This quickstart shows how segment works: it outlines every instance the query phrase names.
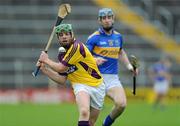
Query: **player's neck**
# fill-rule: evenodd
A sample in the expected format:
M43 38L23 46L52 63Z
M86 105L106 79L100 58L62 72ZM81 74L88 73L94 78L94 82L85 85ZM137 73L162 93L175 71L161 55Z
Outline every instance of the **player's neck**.
M104 30L107 35L111 35L112 33L112 29L108 31Z
M112 29L114 28L111 27L109 28L103 28L104 32L108 35L111 35L113 31Z

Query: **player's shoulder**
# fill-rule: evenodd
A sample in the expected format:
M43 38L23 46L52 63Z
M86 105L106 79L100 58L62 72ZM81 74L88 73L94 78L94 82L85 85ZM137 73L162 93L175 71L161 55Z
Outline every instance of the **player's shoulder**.
M86 47L84 43L81 41L77 40L73 43L72 48L76 49L79 48L81 49Z
M73 42L70 47L69 46L68 51L74 50L78 50L77 49L79 45L80 41L74 40L74 44Z
M115 30L112 32L116 35L122 36L123 35L119 32Z
M99 34L100 36L100 32L98 30L94 32L87 38L89 39L97 37Z

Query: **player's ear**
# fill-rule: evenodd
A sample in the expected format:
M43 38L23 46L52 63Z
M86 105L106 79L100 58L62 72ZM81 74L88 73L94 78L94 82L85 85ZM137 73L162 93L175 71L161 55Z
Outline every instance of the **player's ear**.
M59 34L56 34L57 38L58 40L59 38Z
M101 22L101 18L98 18L98 23L101 24L102 20Z
M74 39L74 32L70 32L72 39Z

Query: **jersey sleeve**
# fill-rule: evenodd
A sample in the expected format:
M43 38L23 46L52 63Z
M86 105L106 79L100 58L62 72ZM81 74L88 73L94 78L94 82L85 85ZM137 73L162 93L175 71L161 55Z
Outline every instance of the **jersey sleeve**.
M80 50L79 52L80 45L78 43L74 43L67 52L61 62L63 64L66 66L71 66L73 64L74 65L78 63L81 59L82 57L82 55L80 55Z
M87 39L86 44L86 45L90 52L92 53L94 48L96 44L96 40L97 41L95 37L96 36L91 36Z
M123 38L120 34L120 44L119 42L120 46L119 44L121 50L123 47Z

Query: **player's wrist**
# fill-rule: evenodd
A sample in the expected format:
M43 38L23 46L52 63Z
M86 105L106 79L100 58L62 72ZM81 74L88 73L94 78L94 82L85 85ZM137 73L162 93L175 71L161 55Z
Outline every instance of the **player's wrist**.
M127 69L131 71L133 70L133 67L130 63L126 65Z

